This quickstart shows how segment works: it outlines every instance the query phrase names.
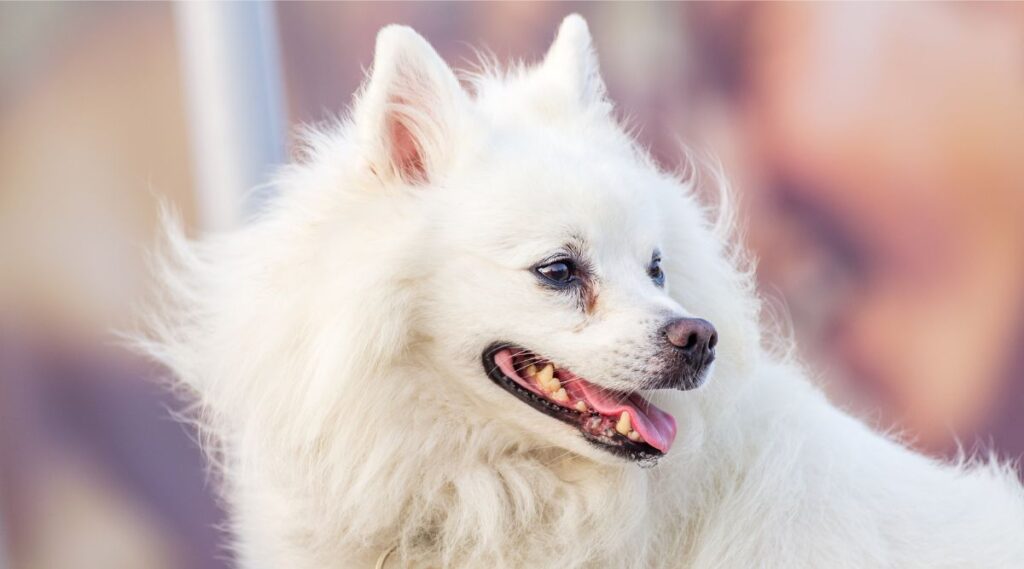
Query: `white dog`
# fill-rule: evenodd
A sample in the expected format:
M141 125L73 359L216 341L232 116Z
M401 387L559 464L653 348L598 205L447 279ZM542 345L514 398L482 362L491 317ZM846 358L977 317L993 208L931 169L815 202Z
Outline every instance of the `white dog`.
M172 231L162 279L167 289L145 348L173 369L194 397L222 479L242 568L307 569L393 567L557 568L1024 568L1024 493L1009 467L944 465L912 452L831 406L795 364L765 348L757 296L725 221L713 221L688 183L663 172L613 118L583 18L569 16L542 64L470 76L471 96L426 41L406 27L386 27L378 36L374 66L349 121L310 135L303 159L280 175L279 197L258 220L233 233L192 245Z

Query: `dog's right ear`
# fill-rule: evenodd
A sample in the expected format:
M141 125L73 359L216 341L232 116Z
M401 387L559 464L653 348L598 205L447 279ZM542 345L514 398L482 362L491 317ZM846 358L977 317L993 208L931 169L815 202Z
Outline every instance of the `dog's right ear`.
M407 26L390 25L378 32L372 73L357 100L354 115L358 143L370 168L382 181L419 185L430 184L442 169L449 157L453 131L467 106L467 97L452 71L425 39Z

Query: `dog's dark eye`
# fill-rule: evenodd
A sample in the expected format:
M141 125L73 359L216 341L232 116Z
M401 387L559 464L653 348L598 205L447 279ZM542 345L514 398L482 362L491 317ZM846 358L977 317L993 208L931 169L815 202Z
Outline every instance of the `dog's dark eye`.
M665 280L665 276L661 268L661 258L656 256L652 260L648 268L648 274L649 276L656 286L663 287Z
M562 286L572 283L576 279L577 273L576 268L572 261L568 260L561 260L538 266L535 270L543 279L555 285Z

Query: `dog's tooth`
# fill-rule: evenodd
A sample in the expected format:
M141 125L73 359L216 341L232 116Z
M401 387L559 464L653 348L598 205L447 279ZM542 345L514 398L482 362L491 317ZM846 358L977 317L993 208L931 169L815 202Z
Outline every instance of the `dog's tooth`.
M552 364L546 364L543 368L536 372L536 376L539 382L545 383L551 380L553 376L554 370Z
M618 421L616 425L616 431L623 435L627 435L632 430L631 421L629 414L625 411L623 411L620 416Z
M584 401L580 400L581 401L577 401L575 405L575 409L580 412L583 413L587 412L588 409L586 404Z
M559 388L551 394L551 398L557 402L564 403L568 402L569 399L566 390L563 388Z
M532 377L536 375L537 371L536 365L532 364L530 364L526 369L526 373L528 377Z
M635 442L640 442L641 438L640 434L636 431L632 430L628 433L627 437L631 440Z
M561 387L559 382L553 377L554 371L552 364L548 364L537 372L535 377L538 383L547 393L551 393L557 390Z

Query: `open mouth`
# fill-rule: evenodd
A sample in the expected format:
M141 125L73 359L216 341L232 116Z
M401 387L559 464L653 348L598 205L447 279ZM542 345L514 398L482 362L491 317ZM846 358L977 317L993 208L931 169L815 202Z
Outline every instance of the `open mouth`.
M498 385L535 409L577 428L588 441L609 452L635 461L653 462L669 451L676 434L676 423L672 416L649 402L638 393L615 392L598 386L525 349L505 343L495 343L483 351L483 365L488 376Z

